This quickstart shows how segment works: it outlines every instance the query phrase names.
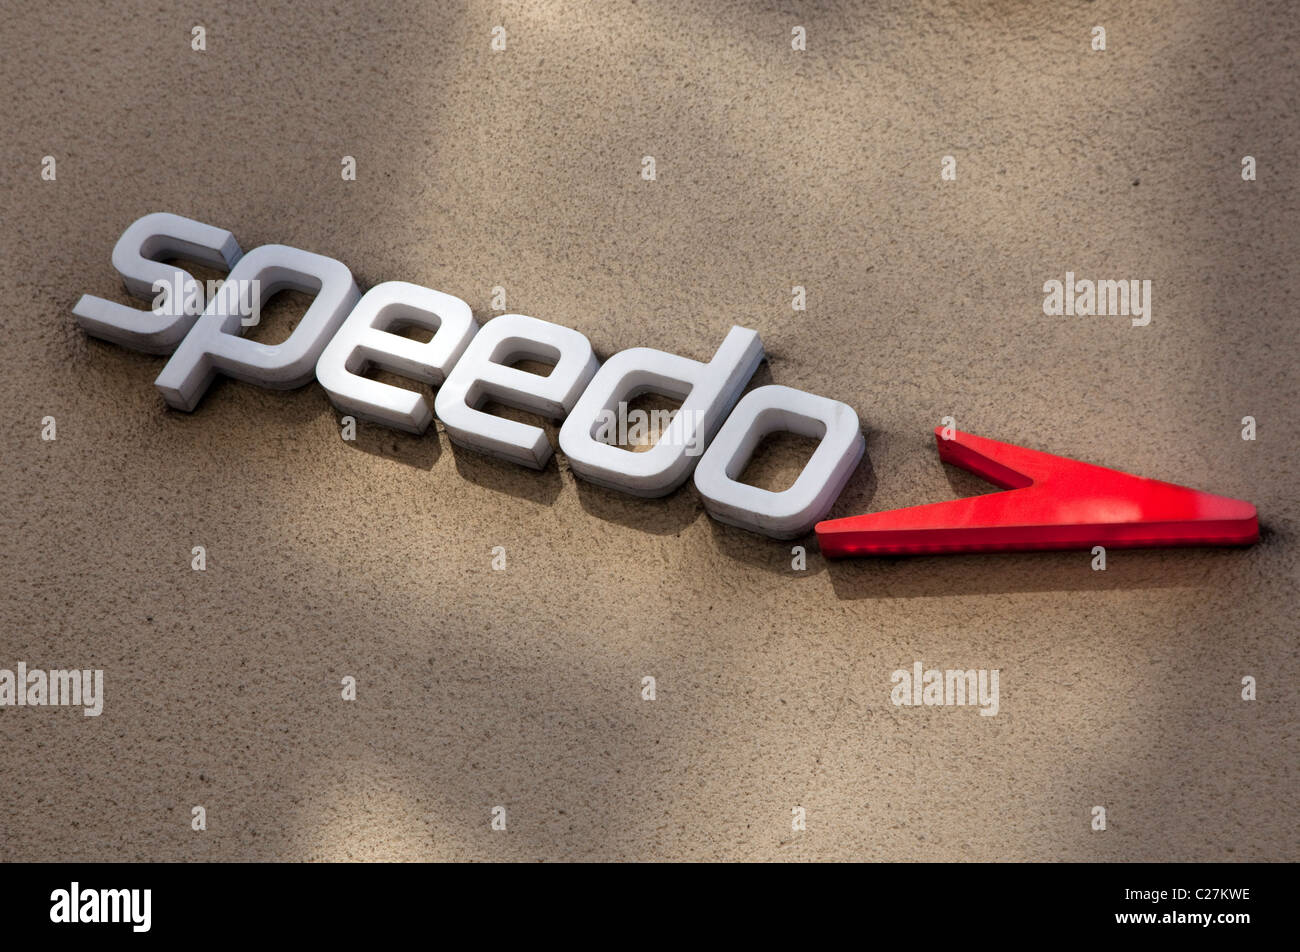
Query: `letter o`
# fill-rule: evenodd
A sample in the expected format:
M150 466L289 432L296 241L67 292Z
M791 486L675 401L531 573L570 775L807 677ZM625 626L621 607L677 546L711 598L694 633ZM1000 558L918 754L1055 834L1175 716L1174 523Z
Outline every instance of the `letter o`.
M804 535L827 514L865 452L865 443L855 411L846 404L776 384L754 389L739 402L698 463L694 476L695 484L710 515L719 521L776 538L787 539ZM785 430L821 441L792 486L782 492L774 492L737 481L761 440L768 433Z

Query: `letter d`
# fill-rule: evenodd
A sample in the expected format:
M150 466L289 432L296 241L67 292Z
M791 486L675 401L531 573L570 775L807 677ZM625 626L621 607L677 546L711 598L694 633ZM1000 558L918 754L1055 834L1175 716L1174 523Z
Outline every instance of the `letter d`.
M589 481L638 496L655 497L673 492L691 475L702 450L715 435L765 355L757 331L733 326L710 362L704 363L650 348L635 348L616 353L601 367L561 428L559 442L574 472ZM628 401L648 391L683 401L670 427L649 451L635 453L596 439L610 413L616 412L620 401Z

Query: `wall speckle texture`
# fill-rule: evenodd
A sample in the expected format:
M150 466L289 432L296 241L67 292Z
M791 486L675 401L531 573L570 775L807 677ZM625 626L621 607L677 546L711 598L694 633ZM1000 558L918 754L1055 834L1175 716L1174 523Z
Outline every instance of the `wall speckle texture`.
M472 859L1297 860L1297 501L1296 484L1297 18L1287 3L639 3L150 4L47 8L9 2L0 18L3 375L0 379L0 666L104 668L105 711L0 708L0 860ZM691 485L663 500L638 500L576 481L561 455L539 474L452 447L441 428L420 439L368 425L348 444L319 385L279 394L223 379L190 415L167 410L152 384L164 361L85 337L70 312L82 292L129 301L109 258L118 235L137 216L165 209L232 230L245 248L280 242L342 259L363 286L408 279L464 298L485 322L495 284L507 287L509 309L582 330L601 356L643 345L706 360L734 322L759 330L770 357L756 377L846 401L861 415L868 452L833 516L954 498L983 485L938 463L931 429L947 414L967 431L1255 502L1264 538L1250 550L1114 551L1100 573L1086 552L825 562L810 536L807 572L790 571L790 547L709 520ZM892 706L890 672L919 660L935 667L999 668L1002 712ZM1154 321L1043 316L1041 285L1065 274L1153 281ZM271 306L258 338L286 336L305 297ZM493 805L508 806L508 833L489 830ZM958 181L938 180L942 155L958 157ZM794 24L807 26L808 52L789 50ZM1243 154L1258 158L1258 182L1240 180ZM207 547L207 572L190 571L191 546ZM339 679L358 678L358 701L341 701ZM207 27L208 51L190 50L192 25ZM790 310L794 284L808 287L808 311ZM1093 25L1107 27L1107 51L1089 51ZM808 808L808 831L791 832L793 805ZM639 700L645 674L658 678L658 701ZM1090 830L1091 806L1107 807L1108 830ZM493 545L507 547L508 571L489 569ZM194 804L208 809L207 832L189 829ZM488 47L494 25L508 28L506 53ZM57 182L39 179L45 154L57 156ZM638 177L644 154L656 156L657 182ZM357 157L357 181L340 179L342 155ZM764 465L792 473L797 458L776 453ZM1239 438L1246 414L1259 419L1258 441ZM1259 679L1258 701L1239 698L1246 674ZM44 415L57 418L57 442L39 439Z

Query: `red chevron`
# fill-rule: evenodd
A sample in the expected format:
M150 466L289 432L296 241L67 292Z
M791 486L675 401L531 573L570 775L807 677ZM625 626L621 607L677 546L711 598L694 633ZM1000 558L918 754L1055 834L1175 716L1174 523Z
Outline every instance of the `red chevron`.
M941 459L970 471L1006 490L998 493L824 521L815 526L821 550L826 556L925 554L1108 547L1154 547L1196 545L1247 545L1258 541L1258 516L1253 504L956 431L952 439L943 439L941 427L934 431Z

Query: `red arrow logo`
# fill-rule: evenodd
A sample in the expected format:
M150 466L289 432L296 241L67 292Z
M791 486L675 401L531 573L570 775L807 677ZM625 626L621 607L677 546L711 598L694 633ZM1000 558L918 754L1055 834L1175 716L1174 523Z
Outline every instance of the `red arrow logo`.
M1190 545L1247 545L1258 541L1258 516L1253 504L955 431L952 439L943 439L941 427L935 430L940 459L963 468L1006 490L981 496L825 521L815 527L821 550L827 556L919 554L1112 547L1156 547Z

